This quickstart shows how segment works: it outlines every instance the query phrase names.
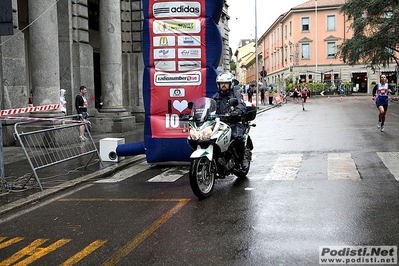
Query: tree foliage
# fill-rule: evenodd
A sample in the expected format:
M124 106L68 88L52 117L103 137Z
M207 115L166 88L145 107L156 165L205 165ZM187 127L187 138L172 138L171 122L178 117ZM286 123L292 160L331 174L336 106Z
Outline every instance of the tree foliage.
M231 71L235 71L236 69L236 62L233 60L231 60L230 63L230 69Z
M399 49L399 0L348 0L341 8L341 12L345 14L346 18L351 24L350 26L354 34L352 38L344 40L342 44L338 46L338 56L346 63L350 65L363 64L375 71L381 66L384 67L392 65L399 65L399 59L398 55Z

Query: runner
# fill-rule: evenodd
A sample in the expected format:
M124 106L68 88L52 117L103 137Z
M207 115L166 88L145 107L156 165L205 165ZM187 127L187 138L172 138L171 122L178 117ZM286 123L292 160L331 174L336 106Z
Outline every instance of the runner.
M381 132L384 132L384 126L386 114L388 107L389 98L388 100L389 93L393 94L394 92L391 88L391 87L387 82L386 76L387 75L383 74L380 77L380 83L375 85L374 89L373 90L373 98L371 99L375 100L376 105L379 111L379 115L378 119L377 128L379 128Z
M301 92L302 103L303 111L305 111L304 105L306 102L307 97L308 93L308 90L306 86L305 87L305 83L302 83Z

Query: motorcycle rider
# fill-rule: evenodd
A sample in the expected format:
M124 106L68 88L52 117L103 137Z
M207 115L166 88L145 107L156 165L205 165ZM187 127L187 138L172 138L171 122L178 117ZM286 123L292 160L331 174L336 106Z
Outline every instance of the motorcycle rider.
M229 72L224 72L226 73L219 74L216 80L218 87L218 91L212 98L216 101L217 107L217 114L225 114L227 109L228 103L231 98L237 98L239 103L235 108L235 114L243 117L246 112L246 105L241 94L238 90L233 90L233 82L234 76ZM235 147L239 157L242 168L248 168L248 162L245 158L245 145L243 136L244 134L245 128L242 122L241 121L234 123L229 123L232 130L232 137L234 140Z

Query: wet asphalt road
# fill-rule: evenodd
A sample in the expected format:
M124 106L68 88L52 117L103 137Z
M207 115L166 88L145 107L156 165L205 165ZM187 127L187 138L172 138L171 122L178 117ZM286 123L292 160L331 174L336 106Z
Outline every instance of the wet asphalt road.
M332 246L397 245L399 241L398 184L394 162L398 156L399 146L396 138L399 134L399 103L390 104L384 133L377 130L377 110L369 97L347 97L341 100L337 98L322 98L312 99L305 105L306 111L302 111L301 105L291 102L280 108L275 108L259 115L255 121L257 127L252 129L251 134L255 146L253 162L247 180L238 180L233 177L218 181L213 196L199 202L192 193L187 178L188 166L151 166L144 162L129 166L111 181L90 182L1 217L0 224L0 266L19 262L23 265L220 265L319 265L319 246ZM178 176L175 182L147 182L154 177L165 178L169 176Z

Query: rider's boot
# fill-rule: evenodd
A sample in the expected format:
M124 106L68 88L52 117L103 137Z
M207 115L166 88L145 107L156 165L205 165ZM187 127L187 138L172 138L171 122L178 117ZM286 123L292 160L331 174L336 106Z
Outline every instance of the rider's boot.
M245 157L245 144L244 142L240 145L238 145L237 150L240 162L240 165L242 169L244 169L248 168L249 164L248 160Z

